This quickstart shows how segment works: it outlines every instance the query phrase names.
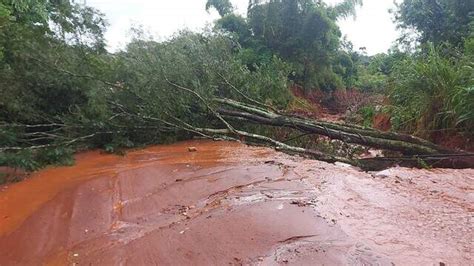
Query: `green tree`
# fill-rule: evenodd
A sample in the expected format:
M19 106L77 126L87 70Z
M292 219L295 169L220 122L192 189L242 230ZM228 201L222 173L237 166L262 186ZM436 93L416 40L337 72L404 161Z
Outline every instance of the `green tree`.
M55 145L79 136L95 126L95 124L81 125L80 114L88 108L91 117L99 117L98 112L91 112L98 107L92 108L96 91L106 85L99 79L103 79L109 68L110 58L106 52L103 34L106 24L101 13L92 8L77 4L72 1L13 0L0 2L0 139L0 164L33 169L43 164L48 164L58 161L62 163L70 162L71 150ZM4 152L4 146L28 147L35 146L45 147L38 150L14 150L10 152ZM64 124L71 120L75 121L75 128L63 129L55 125ZM51 126L35 127L20 126L26 124L48 124Z
M235 14L227 14L217 21L218 28L236 35L240 43L244 48L242 58L250 65L257 64L271 58L271 54L276 54L293 65L293 79L308 89L312 88L331 89L344 86L344 82L350 80L349 76L355 73L350 57L340 50L340 41L341 33L336 23L339 18L343 18L355 13L355 7L363 2L358 0L347 0L335 6L329 6L320 1L306 0L283 0L263 1L249 0L247 19Z
M72 107L86 103L88 98L87 94L93 87L90 80L79 77L97 74L103 66L100 59L105 54L103 33L105 28L105 21L100 13L89 7L81 6L68 1L6 1L1 4L3 9L8 11L2 21L0 29L0 50L2 54L0 61L0 89L2 96L0 100L0 119L7 121L38 122L54 119L56 116L71 112ZM76 76L70 74L75 72Z
M276 0L268 1L250 0L248 5L247 18L234 14L225 14L216 24L218 29L234 34L244 48L239 55L249 67L266 62L275 54L292 64L293 68L290 78L302 85L307 89L315 88L329 90L351 84L356 71L350 55L341 49L340 41L341 33L336 23L338 19L354 15L356 6L363 4L361 0L346 0L334 6L329 6L321 1L307 0ZM220 6L229 1L217 1Z
M341 33L336 23L338 18L345 17L354 12L355 7L361 1L344 1L340 4L333 7L327 5L320 1L304 0L277 0L266 2L252 1L249 6L248 17L250 27L255 37L263 43L272 51L294 64L297 81L301 83L308 89L314 87L325 89L333 89L343 85L342 79L335 71L334 67L347 67L352 64L346 61L347 57L341 56L339 50Z
M207 0L206 6L205 7L207 12L208 10L212 8L216 9L221 17L222 17L233 12L234 8L229 0Z
M405 0L396 7L395 18L399 27L403 29L416 32L421 49L417 49L404 57L393 58L387 62L392 68L389 79L390 99L393 104L392 121L396 128L402 129L429 137L432 131L440 133L449 128L449 134L462 133L472 136L472 130L474 126L473 101L473 60L471 47L474 37L474 2L461 0ZM404 35L400 42L405 43L410 41Z
M363 2L362 0L344 0L333 7L329 9L331 9L334 17L339 19L340 18L345 18L356 15L356 6L360 6L364 3Z
M436 45L447 42L456 46L461 47L464 40L470 35L474 33L473 29L474 15L474 1L458 0L405 0L397 5L395 12L395 18L400 28L408 30L414 30L420 34L418 40L419 42L424 43L431 42Z

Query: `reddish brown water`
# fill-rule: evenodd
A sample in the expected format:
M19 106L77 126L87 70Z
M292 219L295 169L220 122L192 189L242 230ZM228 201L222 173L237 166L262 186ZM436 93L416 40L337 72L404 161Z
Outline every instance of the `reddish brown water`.
M473 265L472 254L474 199L474 170L415 170L396 168L377 173L364 173L350 167L288 156L266 148L249 147L231 142L193 141L135 151L122 157L91 152L78 155L76 166L46 169L35 174L27 181L4 187L0 190L0 265L210 265L239 264L273 265L282 264L311 265L393 265ZM188 152L190 146L197 147L197 152Z

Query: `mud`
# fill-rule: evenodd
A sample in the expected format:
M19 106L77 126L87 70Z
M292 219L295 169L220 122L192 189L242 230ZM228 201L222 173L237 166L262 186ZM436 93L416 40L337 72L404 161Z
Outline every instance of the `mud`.
M27 181L2 187L0 191L0 265L243 265L323 265L473 265L472 255L474 200L474 170L416 170L396 168L376 173L364 173L342 164L332 164L285 155L266 148L256 148L230 142L192 141L131 152L122 157L91 152L79 155L75 166L46 169L34 174ZM188 147L195 147L195 151L189 152Z

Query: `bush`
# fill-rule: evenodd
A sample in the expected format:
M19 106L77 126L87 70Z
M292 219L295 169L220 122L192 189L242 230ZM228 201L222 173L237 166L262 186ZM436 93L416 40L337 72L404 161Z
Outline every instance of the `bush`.
M74 163L73 154L73 150L69 148L61 147L53 148L35 150L30 150L26 149L15 153L0 153L0 165L23 169L28 171L32 171L37 170L48 165L71 165Z
M359 111L360 115L362 116L363 126L366 127L372 127L373 125L373 120L377 112L376 111L375 107L371 106L363 106Z
M474 86L472 87L461 87L453 93L452 102L455 111L458 115L457 126L467 126L466 130L474 130L473 126L474 124Z
M428 53L404 60L395 65L390 82L390 99L392 103L392 122L395 128L428 137L432 131L451 129L466 130L466 127L472 129L474 122L472 114L473 110L472 105L472 93L470 88L474 85L471 72L465 69L473 70L470 63L462 58L443 56L441 51L447 50L445 46L435 48L430 45Z

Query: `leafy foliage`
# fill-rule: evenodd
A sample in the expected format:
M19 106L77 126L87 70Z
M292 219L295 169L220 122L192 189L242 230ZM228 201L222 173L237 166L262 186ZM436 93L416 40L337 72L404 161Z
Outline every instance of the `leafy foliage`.
M474 121L471 117L473 110L469 105L460 98L461 94L467 100L471 97L469 88L474 85L472 78L472 71L465 71L473 67L465 64L468 62L460 61L454 58L446 58L441 55L439 50L431 46L427 55L423 54L416 58L408 58L401 62L397 65L391 78L392 93L390 97L394 106L393 116L394 125L398 128L403 128L409 131L414 131L426 136L431 130L446 129L454 128L463 124L471 131Z
M207 0L206 7L206 11L210 11L208 10L212 7L216 9L220 15L221 17L226 15L232 12L234 8L233 7L229 0Z
M355 16L356 14L355 10L357 6L362 6L363 2L362 0L346 0L339 3L333 7L331 9L334 17L339 18L346 18L350 16Z
M452 0L441 1L435 0L405 0L396 7L395 18L400 28L410 30L414 30L419 34L417 50L398 60L393 65L389 86L391 90L390 97L392 104L392 121L396 128L417 133L428 138L433 132L461 132L471 136L474 128L474 114L472 88L474 84L473 74L474 50L474 2L470 1ZM402 43L408 39L401 39Z
M329 90L344 86L344 82L353 74L353 65L350 58L344 51L339 49L341 33L336 23L337 19L354 13L355 6L361 3L361 1L345 1L334 7L328 6L320 1L302 0L281 0L277 1L250 1L247 20L239 16L232 14L225 16L217 22L219 28L237 35L240 42L248 51L247 56L249 64L257 64L267 58L269 54L277 55L292 64L293 70L293 80L308 89L315 88Z
M207 0L206 10L216 9L221 17L215 24L214 30L197 33L182 31L165 41L158 42L137 34L133 41L122 51L112 54L105 51L104 34L107 24L102 14L93 8L77 4L73 1L17 0L0 2L0 164L32 170L51 164L71 164L74 150L101 147L107 151L120 153L122 149L189 138L189 131L181 130L191 124L197 127L222 127L224 123L213 114L215 97L236 99L243 102L258 101L274 108L281 109L303 105L292 96L288 85L303 86L308 94L312 90L343 91L347 88L359 88L365 92L381 93L388 86L393 122L397 129L427 136L431 130L453 129L466 133L474 131L474 45L472 15L472 4L455 0L444 1L406 0L398 7L396 18L401 28L415 28L420 34L421 49L414 52L404 52L394 49L388 53L369 57L362 51L354 51L352 45L342 38L336 21L354 14L361 0L346 0L333 6L314 0L250 0L246 18L235 13L230 0ZM231 121L237 127L271 135L279 133L267 127L245 125L238 121ZM376 112L375 108L358 106L366 127Z
M405 29L413 29L420 33L419 41L422 43L432 42L435 46L447 42L459 47L462 46L464 39L473 33L474 11L474 2L463 0L405 0L397 6L395 13L395 18L398 22L399 27Z
M104 78L108 68L106 63L109 59L104 48L103 32L106 25L102 15L92 8L81 6L69 1L2 1L0 8L0 133L2 139L0 146L0 164L32 170L41 166L57 162L61 164L70 163L67 154L71 154L72 150L67 152L59 145L84 132L78 128L62 130L56 127L21 127L17 125L62 124L73 119L79 111L89 106L94 90L103 86L103 83L89 77L100 76ZM21 150L22 147L39 146L45 148ZM12 152L5 152L3 147L16 147Z
M237 88L248 97L280 107L285 107L291 97L287 87L287 65L275 57L251 70L244 65L240 59L239 55L242 51L232 40L224 36L209 34L196 34L188 32L182 32L167 42L159 43L152 41L142 41L138 40L129 44L125 52L118 55L117 60L116 78L124 85L123 89L106 90L108 100L116 101L130 111L143 117L152 117L156 119L166 120L173 118L198 125L208 123L208 118L198 114L208 112L207 104L212 104L212 98L216 96L234 98L238 99L243 97L234 89ZM203 97L201 102L194 94L181 90L178 86L189 88Z

